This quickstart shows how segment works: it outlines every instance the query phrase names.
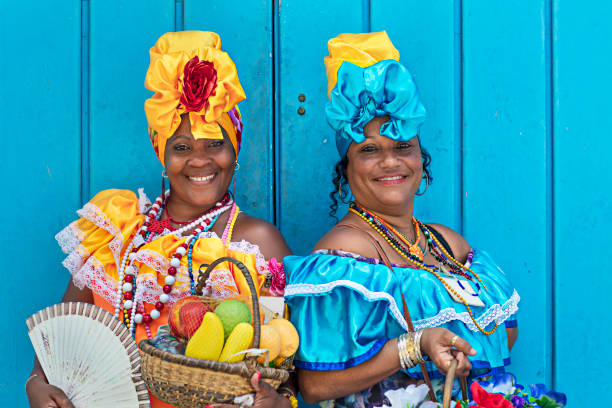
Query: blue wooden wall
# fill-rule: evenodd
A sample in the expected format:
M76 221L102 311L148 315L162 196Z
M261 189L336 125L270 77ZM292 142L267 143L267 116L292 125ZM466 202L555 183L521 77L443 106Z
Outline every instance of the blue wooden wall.
M341 32L387 31L416 79L429 114L421 139L432 154L435 182L417 202L417 215L424 220L444 223L463 233L472 245L490 251L522 294L519 341L512 354L512 369L523 383L544 382L568 393L570 407L591 406L612 392L611 357L607 347L612 336L606 301L612 277L608 270L612 208L608 154L612 144L607 136L612 123L608 110L611 53L610 3L600 0L587 4L557 0L436 0L426 1L404 0L262 0L245 2L146 0L0 2L0 169L4 177L1 249L4 261L0 352L0 400L3 406L27 406L22 386L34 358L23 321L33 312L60 299L68 279L53 235L75 217L74 211L100 189L145 187L150 196L158 195L161 168L148 142L143 104L150 93L143 88L149 49L162 32L185 29L214 30L221 35L223 46L235 61L248 99L240 105L246 123L237 181L238 203L248 212L276 223L296 253L306 253L334 221L327 216L332 167L337 159L333 136L324 119L326 86L323 63L327 40Z

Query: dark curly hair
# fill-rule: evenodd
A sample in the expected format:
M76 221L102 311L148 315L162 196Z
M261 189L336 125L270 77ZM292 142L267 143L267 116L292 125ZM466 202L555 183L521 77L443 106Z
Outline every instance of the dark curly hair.
M332 180L334 188L329 195L333 203L328 207L330 208L329 215L337 220L336 213L339 206L338 201L345 203L349 193L346 171L348 164L348 158L346 155L334 165L334 176ZM419 138L423 168L423 179L428 178L430 186L433 180L433 179L430 167L431 161L431 156L428 152L422 145Z

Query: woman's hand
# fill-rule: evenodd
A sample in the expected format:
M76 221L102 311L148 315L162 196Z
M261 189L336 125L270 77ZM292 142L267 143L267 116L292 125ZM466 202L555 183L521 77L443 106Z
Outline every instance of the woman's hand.
M26 393L28 397L31 408L75 408L63 391L59 388L49 384L45 380L39 376L35 376L26 385Z
M251 378L251 383L256 392L255 399L253 407L258 408L270 408L275 407L292 408L289 399L279 394L269 385L261 380L261 376L260 372L256 372Z
M420 343L422 354L427 354L442 374L446 374L452 360L454 359L458 360L456 372L456 376L468 376L472 366L467 356L473 356L477 353L467 342L450 331L444 328L437 327L435 328L428 328L424 329Z

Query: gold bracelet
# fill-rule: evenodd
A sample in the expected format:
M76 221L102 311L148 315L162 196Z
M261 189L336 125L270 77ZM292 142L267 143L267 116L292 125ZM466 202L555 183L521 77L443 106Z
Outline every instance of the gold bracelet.
M413 365L416 365L418 361L416 355L414 338L415 332L411 332L407 334L406 341L406 348L411 360L413 363Z
M398 339L398 350L399 354L400 362L402 369L406 370L415 366L415 362L412 360L407 348L407 340L410 336L410 333L405 333L400 335Z

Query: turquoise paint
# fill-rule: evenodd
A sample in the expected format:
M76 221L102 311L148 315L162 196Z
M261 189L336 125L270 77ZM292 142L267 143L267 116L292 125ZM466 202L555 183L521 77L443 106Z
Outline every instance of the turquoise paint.
M548 214L546 190L547 170L547 151L546 94L548 87L545 81L550 64L546 61L545 22L545 1L535 1L525 4L519 9L508 3L496 3L483 7L479 1L463 1L464 98L464 148L463 152L464 184L464 235L473 246L487 249L509 277L522 297L519 306L519 340L513 353L511 368L523 383L550 382L551 378L546 378L551 362L551 346L547 339L547 327L550 323L550 306L547 281L550 259L546 258L548 245L547 218Z
M60 264L62 257L53 237L73 216L80 203L80 121L81 99L80 88L81 2L40 2L36 5L2 1L0 5L0 74L3 79L0 89L0 169L3 175L4 196L0 218L3 233L0 242L3 267L1 272L4 288L0 301L3 316L0 326L2 334L0 344L0 407L27 407L23 385L32 367L34 355L26 330L25 319L38 310L60 299L69 277Z
M554 300L555 326L554 375L556 387L567 390L573 406L585 407L610 405L606 398L612 394L612 377L607 369L612 363L612 357L608 350L612 334L608 304L612 279L606 260L612 244L610 236L612 215L610 153L612 145L608 132L612 125L608 102L612 87L608 80L612 47L608 40L612 34L608 18L612 10L610 3L602 2L595 7L585 7L574 3L555 0L553 4L553 126L554 131L553 154L555 258Z
M14 193L4 201L2 253L8 261L4 274L18 287L5 293L0 304L6 312L0 362L0 399L6 406L26 406L23 384L31 368L33 355L23 322L31 313L60 299L68 279L53 235L75 218L75 210L99 190L111 187L135 189L143 185L150 196L158 195L161 168L148 141L143 103L150 93L143 88L149 49L163 32L181 28L219 31L225 48L235 60L248 98L241 106L245 119L245 137L237 183L238 201L245 211L277 223L295 252L305 253L334 222L327 215L333 165L338 157L322 110L327 99L323 57L327 54L326 41L340 32L386 29L415 76L429 113L421 138L433 157L434 184L417 203L417 215L425 220L441 222L463 232L472 245L489 249L522 293L519 341L513 353L512 368L523 382L546 382L569 394L570 406L591 406L612 390L612 381L605 369L612 361L605 351L610 333L604 300L612 281L598 255L609 253L612 214L607 153L610 149L607 107L610 28L606 19L612 7L601 2L589 9L557 0L525 2L518 5L470 0L443 3L389 0L323 2L269 1L236 5L221 2L175 1L94 2L83 0L27 8L19 3L0 2L0 55L17 56L18 64L0 63L0 77L5 78L0 93L0 169L4 170L6 191ZM39 248L34 265L14 260L32 259L31 242ZM307 97L303 104L297 100L301 92ZM306 115L298 115L297 108L305 107Z

